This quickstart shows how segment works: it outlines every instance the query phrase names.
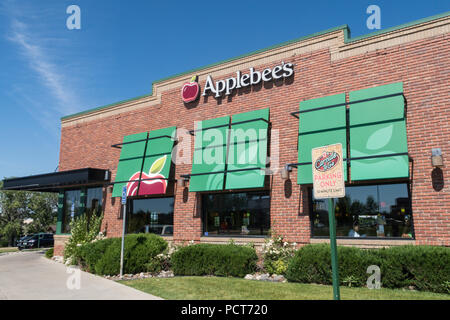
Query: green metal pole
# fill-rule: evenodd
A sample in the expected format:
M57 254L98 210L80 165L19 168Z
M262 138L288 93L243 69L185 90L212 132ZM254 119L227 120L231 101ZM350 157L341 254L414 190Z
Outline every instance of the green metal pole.
M334 300L340 300L339 280L338 267L338 257L337 253L336 234L336 230L335 217L333 201L330 197L328 200L329 225L330 240L331 252L332 274L333 290L333 296Z

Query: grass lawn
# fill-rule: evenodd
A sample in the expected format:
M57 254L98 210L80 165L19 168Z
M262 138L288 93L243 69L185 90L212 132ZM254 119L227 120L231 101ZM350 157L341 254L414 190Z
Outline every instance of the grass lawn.
M193 300L247 300L315 300L332 299L332 286L292 283L276 283L242 279L236 278L214 277L176 277L172 278L150 278L137 280L121 281L121 283L142 291L158 296L165 299L176 300L182 299ZM404 290L399 289L395 290L389 289L372 290L365 288L355 288L341 287L341 299L350 300L370 300L374 299L395 300L408 300L415 299L419 300L430 299L445 299L450 300L450 295Z
M18 248L16 247L2 247L4 248L0 248L0 253L14 252L18 251Z

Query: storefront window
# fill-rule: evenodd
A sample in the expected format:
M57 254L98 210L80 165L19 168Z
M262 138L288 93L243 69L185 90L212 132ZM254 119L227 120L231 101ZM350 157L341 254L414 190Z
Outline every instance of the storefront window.
M213 194L203 195L202 199L204 235L209 236L215 235L232 236L267 235L270 227L270 196L268 191L262 192L251 192L220 194Z
M62 224L62 233L70 233L70 222L78 215L80 206L81 204L80 200L81 194L80 190L71 190L65 191L64 198L64 212Z
M86 207L86 213L88 217L91 217L94 213L98 215L101 215L102 211L103 187L98 187L96 188L88 188L87 190Z
M408 184L402 183L400 184L392 184L361 186L354 186L346 187L346 196L335 200L336 231L337 237L346 237L355 238L360 237L383 238L387 237L400 238L413 238L411 204L408 189ZM324 236L329 237L328 206L327 199L317 200L312 196L312 235L318 237Z
M164 198L157 198L139 199L131 200L129 203L129 208L127 218L127 233L154 233L160 235L173 235L173 223L174 201L174 197L166 197Z

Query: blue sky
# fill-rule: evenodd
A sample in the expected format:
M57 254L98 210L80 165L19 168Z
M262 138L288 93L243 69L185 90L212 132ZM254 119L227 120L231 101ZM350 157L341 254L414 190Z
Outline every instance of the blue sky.
M150 93L152 82L162 78L344 24L348 24L353 37L373 32L366 27L366 8L373 4L381 7L381 28L383 29L437 14L450 10L450 2L445 0L413 1L330 1L233 1L178 1L98 0L1 0L0 5L0 120L0 178L51 172L58 166L60 135L60 117L73 113ZM81 30L68 30L66 26L67 6L75 4L81 8Z

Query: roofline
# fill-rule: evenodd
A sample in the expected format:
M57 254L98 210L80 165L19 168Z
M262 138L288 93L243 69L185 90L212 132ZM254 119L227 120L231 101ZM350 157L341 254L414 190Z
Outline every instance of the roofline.
M207 65L170 76L152 82L152 91L148 94L128 99L102 106L90 109L73 114L61 117L61 120L66 120L75 117L104 109L124 103L152 96L153 94L153 89L154 85L162 82L186 75L195 73L199 71L237 60L244 58L270 50L286 46L291 44L297 42L312 38L336 31L343 30L344 32L344 42L345 44L367 39L376 36L412 26L450 16L450 11L448 11L443 13L431 16L385 29L380 30L364 35L359 36L352 38L350 37L351 33L347 24L332 28L319 32L308 35L274 45L248 53Z

